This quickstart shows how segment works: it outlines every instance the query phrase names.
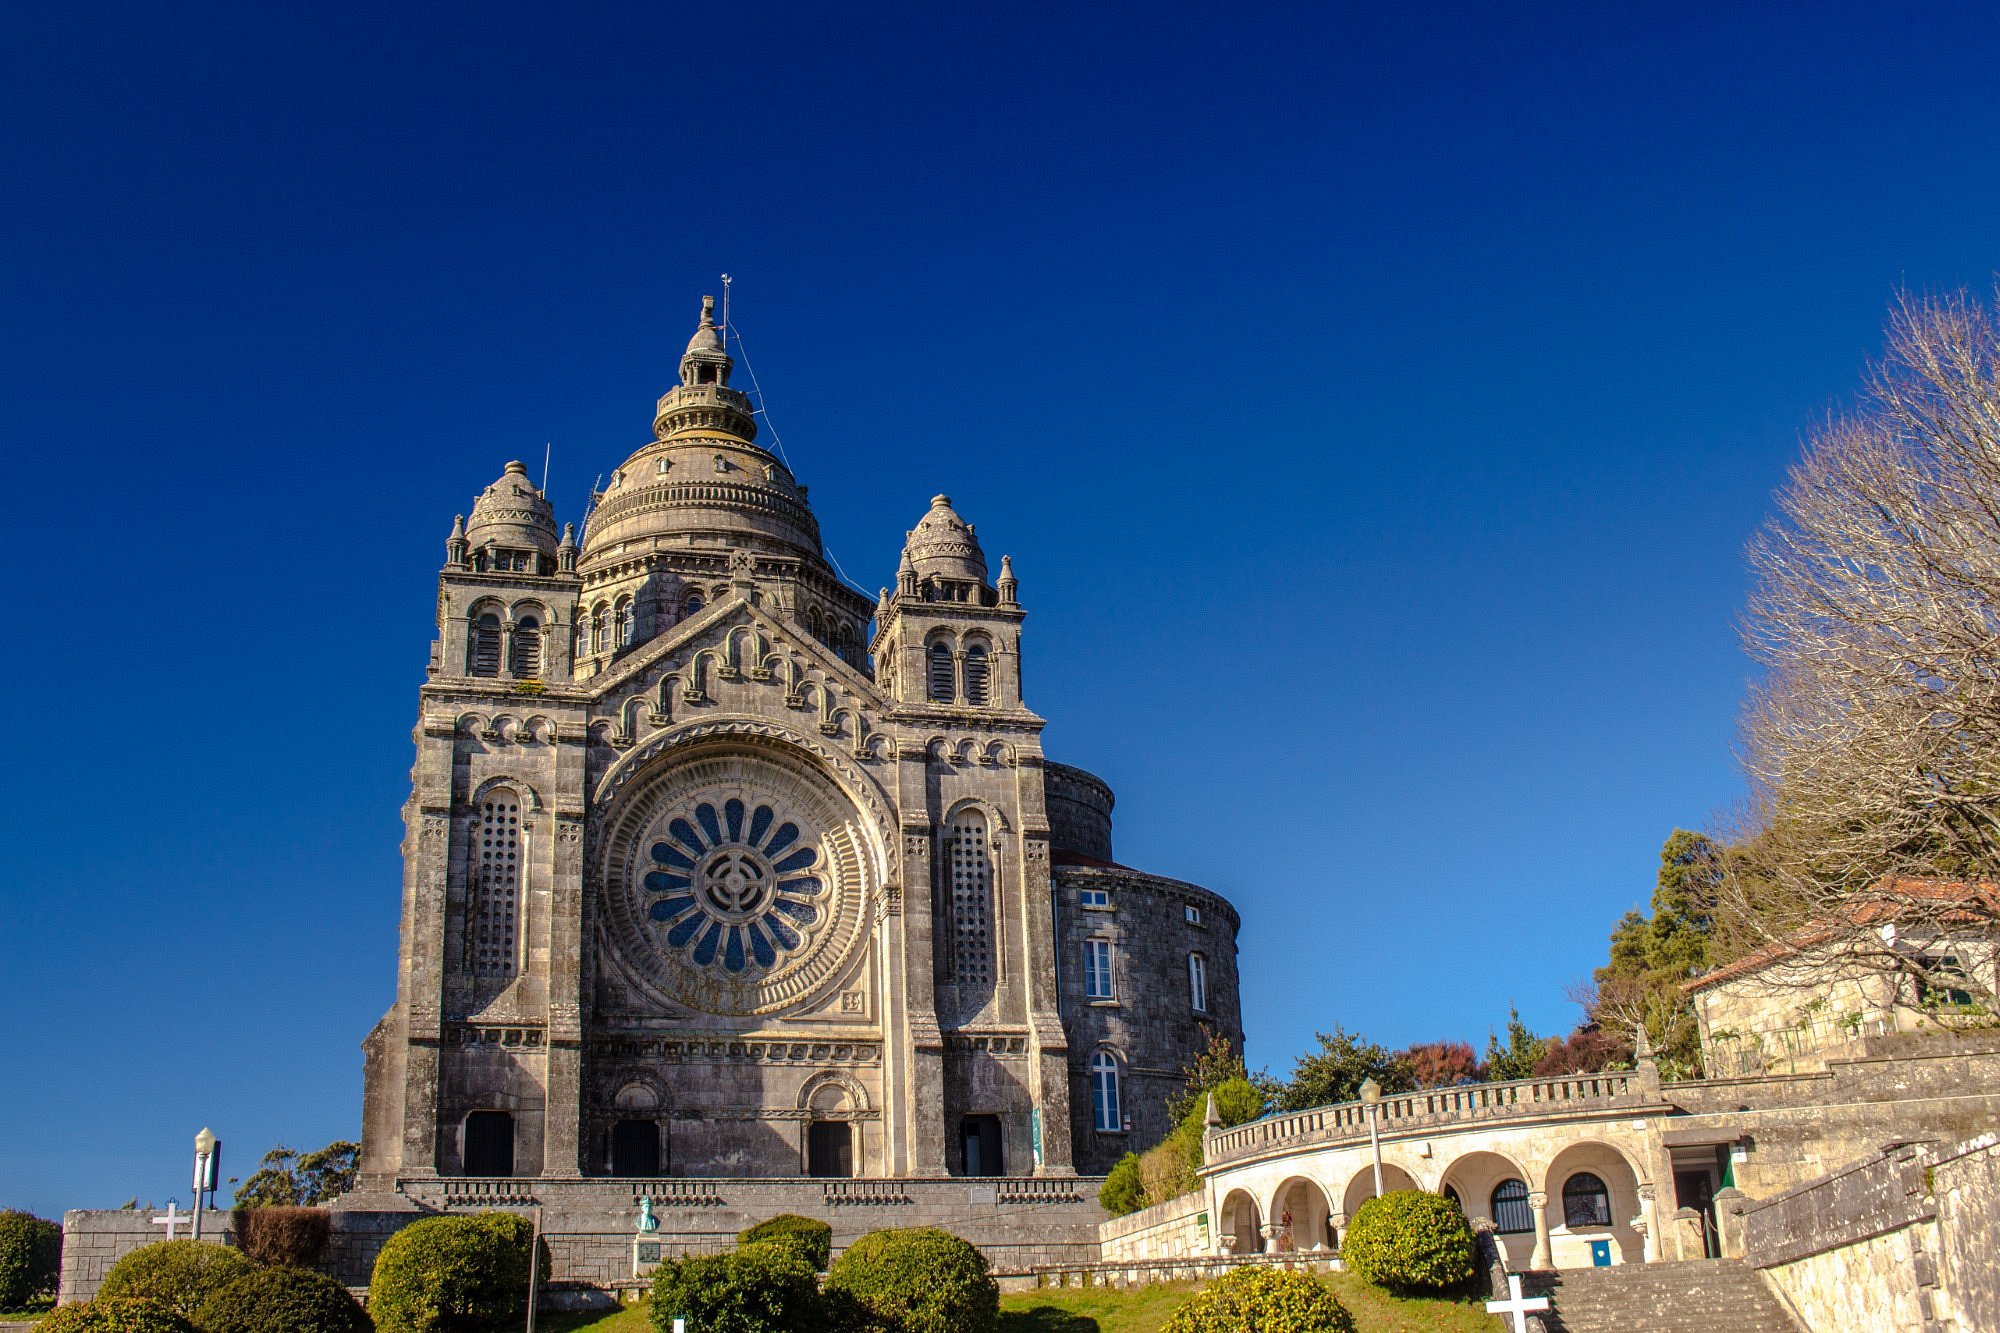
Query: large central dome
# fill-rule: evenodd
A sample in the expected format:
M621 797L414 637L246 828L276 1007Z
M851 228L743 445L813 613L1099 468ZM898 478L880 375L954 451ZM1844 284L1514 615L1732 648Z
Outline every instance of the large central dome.
M779 546L817 558L821 555L820 535L803 490L783 463L754 442L758 428L747 396L728 385L733 366L713 317L713 298L704 297L700 324L681 359L679 383L658 401L653 440L638 450L616 471L588 519L581 563L583 570L663 547Z

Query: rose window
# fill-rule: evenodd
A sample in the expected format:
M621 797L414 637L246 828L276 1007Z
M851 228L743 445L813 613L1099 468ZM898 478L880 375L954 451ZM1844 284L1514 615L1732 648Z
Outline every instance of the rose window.
M650 894L659 895L647 911L652 920L664 924L664 944L704 970L719 967L731 975L769 971L800 948L823 914L816 901L826 886L815 872L821 856L795 821L781 820L769 804L751 805L732 797L718 805L704 799L692 809L692 819L678 815L668 822L663 839L652 843L648 852L654 867L642 879Z

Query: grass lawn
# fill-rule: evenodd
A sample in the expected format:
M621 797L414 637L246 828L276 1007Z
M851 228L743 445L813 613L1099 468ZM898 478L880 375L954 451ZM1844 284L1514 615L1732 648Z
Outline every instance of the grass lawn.
M1064 1289L1003 1295L1001 1333L1156 1333L1196 1288L1190 1284L1170 1284L1132 1290ZM1484 1313L1483 1299L1466 1301L1398 1299L1347 1273L1323 1278L1354 1316L1359 1333L1496 1333L1506 1327L1498 1317Z
M1000 1333L1156 1333L1197 1288L1192 1284L1163 1284L1136 1289L1074 1288L1003 1295L1001 1302ZM1336 1274L1324 1278L1355 1317L1358 1333L1498 1333L1506 1327L1501 1320L1484 1312L1483 1301L1398 1299L1349 1274ZM546 1313L536 1319L539 1333L651 1333L647 1307L643 1302L608 1314Z

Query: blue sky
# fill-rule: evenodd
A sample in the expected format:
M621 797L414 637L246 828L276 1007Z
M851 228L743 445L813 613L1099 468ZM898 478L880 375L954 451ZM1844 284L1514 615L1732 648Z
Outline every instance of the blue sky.
M1286 1067L1316 1029L1342 1023L1388 1042L1485 1035L1514 1000L1541 1031L1575 1021L1563 987L1598 963L1612 921L1647 896L1661 839L1731 801L1743 548L1809 423L1848 398L1897 286L1989 288L1997 257L2000 20L1984 7L1615 7L491 5L11 6L0 17L0 252L5 452L22 518L11 629L17 672L0 893L0 1004L12 1020L0 1100L0 1204L44 1210L181 1196L192 1133L213 1124L239 1172L274 1141L309 1147L359 1131L360 1039L393 998L400 805L445 533L505 461L553 450L550 490L564 518L643 437L703 294L724 270L771 415L841 564L866 589L891 581L902 534L943 490L1021 575L1029 702L1048 718L1047 749L1116 785L1120 860L1215 886L1238 902L1250 1061Z

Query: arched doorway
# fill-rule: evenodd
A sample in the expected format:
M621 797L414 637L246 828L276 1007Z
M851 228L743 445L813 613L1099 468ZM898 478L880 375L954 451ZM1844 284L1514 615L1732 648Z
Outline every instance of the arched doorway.
M1455 1197L1469 1221L1483 1218L1494 1223L1496 1238L1506 1256L1510 1268L1526 1268L1533 1254L1534 1236L1531 1212L1527 1208L1526 1170L1505 1155L1488 1151L1476 1151L1452 1160L1441 1176L1441 1192Z
M1547 1201L1544 1209L1550 1236L1551 1262L1558 1268L1644 1262L1643 1236L1631 1224L1641 1216L1637 1174L1623 1154L1608 1144L1588 1142L1569 1145L1551 1161L1544 1176Z
M1221 1221L1218 1231L1224 1250L1234 1254L1253 1254L1262 1252L1261 1218L1255 1200L1246 1192L1238 1190L1226 1197L1221 1209Z
M1374 1174L1372 1162L1353 1177L1343 1195L1345 1215L1351 1218L1361 1205L1375 1196ZM1419 1188L1411 1174L1399 1166L1385 1162L1382 1167L1382 1191L1386 1193Z
M1280 1186L1274 1197L1271 1214L1276 1231L1275 1246L1279 1251L1314 1252L1332 1248L1332 1237L1327 1196L1318 1184L1306 1178L1294 1178Z

